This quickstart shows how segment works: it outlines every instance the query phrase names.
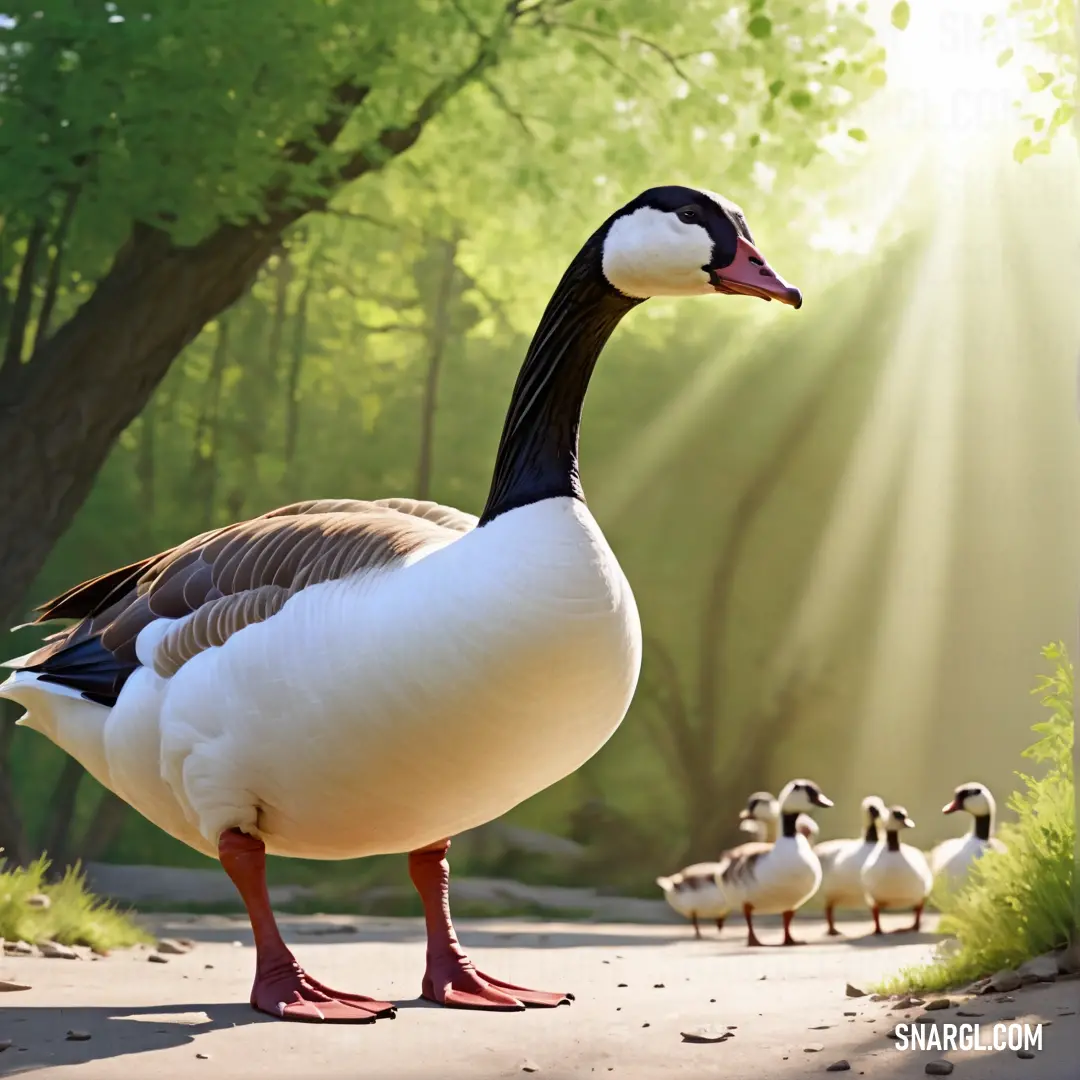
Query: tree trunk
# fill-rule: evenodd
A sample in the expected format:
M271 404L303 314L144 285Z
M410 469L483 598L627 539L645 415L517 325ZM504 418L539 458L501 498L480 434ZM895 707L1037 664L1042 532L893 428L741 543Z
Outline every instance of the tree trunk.
M456 269L456 258L459 241L455 239L450 241L441 241L443 248L443 260L432 322L427 337L429 351L428 364L421 410L421 432L415 498L422 500L429 499L433 467L433 453L440 373L450 328L450 318Z
M12 308L3 358L0 367L5 377L13 377L21 366L26 334L32 307L34 285L37 274L37 263L45 236L45 223L40 219L35 219L27 238L27 245L20 270L17 288Z
M49 856L53 873L62 873L68 858L72 838L71 831L79 787L85 774L84 769L75 758L65 755L64 763L48 802L49 811L40 846Z
M30 861L30 847L14 793L11 774L11 750L16 730L14 722L19 709L7 700L0 700L0 848L4 849L1 858L9 865L23 866Z
M119 835L132 809L130 805L108 790L104 789L79 846L78 855L82 862L96 861L102 858Z
M287 480L291 484L293 478L299 431L300 411L299 387L306 347L307 314L312 282L312 273L309 266L309 273L299 296L294 321L290 361L287 376L285 434L283 454Z
M220 438L220 402L223 376L229 353L229 316L223 315L217 322L216 339L202 405L196 427L193 450L192 476L195 500L201 507L201 529L208 529L212 520L216 491L217 452ZM209 441L209 448L204 451L203 442Z

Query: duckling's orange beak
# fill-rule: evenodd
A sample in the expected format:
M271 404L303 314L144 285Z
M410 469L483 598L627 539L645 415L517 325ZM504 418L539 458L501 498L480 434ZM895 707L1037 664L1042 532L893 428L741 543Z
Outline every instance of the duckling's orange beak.
M770 301L774 299L798 309L802 306L802 295L799 289L789 284L773 271L759 251L748 241L741 237L737 239L735 256L729 265L710 269L711 282L716 292L754 296Z

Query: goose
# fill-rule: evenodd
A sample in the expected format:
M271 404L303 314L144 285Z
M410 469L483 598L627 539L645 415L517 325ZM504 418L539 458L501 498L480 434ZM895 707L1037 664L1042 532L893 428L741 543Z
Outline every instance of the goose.
M993 835L996 812L995 800L986 785L975 782L969 782L956 787L952 801L943 807L943 813L950 814L963 810L972 815L974 821L972 831L963 837L950 838L937 845L930 853L930 862L936 879L941 879L948 887L955 888L963 882L972 863L988 850L1003 852L1006 846Z
M915 827L904 806L889 806L883 822L887 842L876 846L863 865L861 877L867 903L872 912L875 926L874 934L881 934L880 911L913 907L914 919L913 925L893 932L919 931L922 911L933 884L933 875L923 851L899 841L900 829Z
M753 914L783 914L784 945L800 944L791 936L790 927L795 911L814 895L821 881L821 866L808 840L797 828L798 816L816 807L831 807L832 803L811 780L792 780L781 792L778 800L781 818L781 834L774 844L763 843L742 845L722 861L718 875L731 910L741 909L747 924L747 946L760 946L752 921Z
M758 791L749 796L747 803L739 815L739 830L749 833L755 842L773 843L776 839L779 831L779 804L770 792Z
M396 1012L391 1003L328 988L304 970L280 937L267 897L264 855L341 859L407 852L410 877L422 900L428 940L421 996L446 1006L506 1010L565 1004L571 995L516 986L477 970L457 940L449 908L449 837L497 817L577 769L611 737L626 713L640 673L641 629L633 592L585 501L578 468L578 432L584 397L595 363L619 321L650 296L748 295L800 308L802 295L773 272L755 246L741 209L717 194L683 185L648 189L616 211L587 239L557 285L522 364L505 419L487 499L479 516L428 501L320 499L297 503L218 529L76 586L37 609L35 624L76 619L28 655L7 662L14 671L0 692L27 710L20 720L78 759L94 777L167 833L219 860L247 906L256 945L252 1007L282 1020L368 1023Z
M696 940L702 937L699 924L701 918L713 919L721 932L730 907L718 879L721 861L693 864L672 875L658 877L656 881L669 905L678 913L692 922ZM779 816L778 805L774 797L766 792L756 792L749 797L746 805L739 813L740 829L762 836L770 844L776 839ZM721 853L720 860L754 845L753 841Z
M822 867L822 881L820 889L824 901L828 936L839 936L840 932L835 925L835 908L861 908L865 906L865 895L861 878L862 867L884 838L879 834L879 822L888 812L883 800L877 796L867 796L861 803L864 821L864 834L858 838L829 840L816 845L815 850Z

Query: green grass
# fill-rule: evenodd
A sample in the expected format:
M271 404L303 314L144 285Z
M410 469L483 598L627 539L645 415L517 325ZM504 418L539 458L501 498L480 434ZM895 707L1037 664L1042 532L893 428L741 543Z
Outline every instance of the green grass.
M1007 852L986 854L975 864L963 889L938 897L942 912L941 931L949 936L931 964L904 969L878 987L879 992L892 993L914 990L934 991L962 985L1066 944L1076 931L1073 901L1076 831L1072 753L1075 728L1073 713L1073 668L1061 644L1047 647L1042 653L1055 667L1052 675L1041 677L1034 691L1048 711L1047 719L1033 726L1039 738L1023 755L1047 768L1042 778L1018 772L1022 787L1008 800L1019 821L1000 830Z
M68 868L61 880L50 883L46 879L49 862L43 856L25 868L7 868L4 860L0 859L0 938L34 943L49 940L68 945L85 945L102 952L154 940L140 929L129 915L90 893L79 867ZM47 908L32 907L27 901L37 893L48 897L50 902Z

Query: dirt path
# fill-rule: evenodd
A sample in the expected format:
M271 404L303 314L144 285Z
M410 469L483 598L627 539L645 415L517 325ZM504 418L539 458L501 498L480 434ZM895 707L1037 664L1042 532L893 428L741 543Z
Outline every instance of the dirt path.
M0 1075L31 1071L41 1080L189 1080L348 1078L469 1080L534 1075L558 1080L608 1075L638 1080L663 1076L766 1080L822 1075L839 1058L850 1061L852 1077L923 1077L926 1061L945 1056L954 1062L956 1080L1075 1080L1080 1017L1080 981L1060 982L1017 991L1012 1002L978 999L984 1026L1006 1018L1045 1021L1042 1051L1028 1061L1011 1052L899 1052L885 1035L899 1016L884 1003L844 998L845 981L861 985L929 955L929 937L827 941L818 922L804 919L799 931L811 944L803 948L746 950L736 928L698 943L680 927L475 921L460 926L462 939L482 968L510 981L577 993L570 1008L502 1015L444 1010L415 1001L424 953L419 921L346 918L289 918L284 927L302 962L328 984L401 1001L398 1019L367 1026L334 1028L273 1022L244 1005L254 960L245 924L223 917L154 920L156 933L197 940L195 951L150 964L144 950L92 962L6 956L0 963L0 976L32 984L32 990L0 996L0 1039L13 1041L0 1055ZM680 1033L705 1026L735 1032L722 1043L691 1044ZM65 1041L69 1029L90 1033L88 1041ZM849 936L869 929L865 924L847 924ZM958 1023L954 1009L932 1015Z

